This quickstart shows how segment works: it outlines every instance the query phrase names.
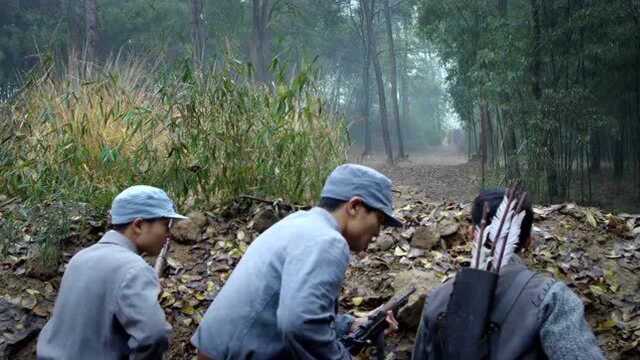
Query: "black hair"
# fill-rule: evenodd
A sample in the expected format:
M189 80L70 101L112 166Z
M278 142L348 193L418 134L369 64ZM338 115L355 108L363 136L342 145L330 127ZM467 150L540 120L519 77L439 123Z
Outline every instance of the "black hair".
M317 206L329 212L332 212L336 210L341 206L347 202L348 201L327 197L322 197L319 202Z
M122 233L134 222L133 221L129 222L120 224L113 224L111 225L111 229L119 232ZM164 217L157 217L155 218L143 219L144 222L152 223L158 221L168 219Z
M338 209L338 208L349 201L343 200L327 197L322 197L320 201L317 206L326 210L329 212L332 212ZM369 212L374 211L380 211L367 205L363 200L362 204L365 209Z
M128 227L133 223L131 222L127 222L129 223L117 224L112 224L111 226L112 230L119 231L117 232L123 233L126 229Z
M482 190L478 196L474 200L472 210L472 220L474 225L480 226L484 203L488 203L489 207L489 222L493 219L499 206L503 199L505 194L505 189L500 188ZM519 245L515 252L520 252L523 246L531 235L533 219L533 211L530 199L527 197L524 201L522 207L525 211L525 215L521 226L521 230L519 238Z

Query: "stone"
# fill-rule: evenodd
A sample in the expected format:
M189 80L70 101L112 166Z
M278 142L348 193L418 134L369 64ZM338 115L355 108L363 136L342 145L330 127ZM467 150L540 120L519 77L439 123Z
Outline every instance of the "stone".
M202 228L206 226L208 222L206 215L200 212L192 212L187 215L192 222L193 222L196 227Z
M179 221L172 226L171 232L175 241L182 244L193 244L203 239L202 233L208 222L207 216L199 212L194 212L189 214L188 215L189 219Z
M38 250L35 255L26 260L25 265L25 275L28 277L40 280L41 281L49 281L59 274L58 267L62 264L58 261L46 261L43 257L44 255L41 251L43 250Z
M392 248L395 244L395 240L391 235L384 233L377 237L375 244L376 243L378 248L382 251L386 251Z
M580 220L585 217L585 216L584 212L579 209L577 205L572 203L567 203L564 207L559 209L559 212L562 214L571 216L578 220Z
M440 234L437 231L434 226L419 226L416 230L413 236L411 246L417 248L426 250L430 250L439 245Z
M35 315L31 311L4 299L0 299L0 359L7 359L14 358L19 351L26 346L28 346L31 340L35 339L46 322L45 318Z
M280 220L274 209L268 207L258 211L252 220L253 224L253 228L256 232L261 233L265 231L269 228L274 224Z
M414 269L401 272L396 275L392 282L392 286L394 290L395 294L405 291L411 286L415 286L416 292L410 296L407 305L400 310L397 317L402 326L412 330L416 330L419 324L426 296L430 291L440 285L441 281L436 277L435 273Z
M460 227L459 223L452 219L448 218L438 223L437 229L441 237L448 237L457 233Z
M413 259L415 258L424 256L426 252L424 249L415 248L411 248L408 253L407 256L409 259Z

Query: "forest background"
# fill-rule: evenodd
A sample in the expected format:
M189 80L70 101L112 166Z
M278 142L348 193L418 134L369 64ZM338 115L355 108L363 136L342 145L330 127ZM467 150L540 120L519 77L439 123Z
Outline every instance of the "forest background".
M484 185L504 184L522 177L539 202L573 201L619 208L633 208L640 191L640 1L539 0L451 1L413 0L251 0L129 1L101 0L5 0L0 18L0 78L4 100L0 162L2 192L35 199L58 194L76 200L95 200L102 207L123 184L142 181L164 185L183 201L219 201L248 192L300 202L312 202L329 168L349 157L381 153L389 164L405 160L409 154L422 154L445 141L463 143L468 157L481 163L481 178ZM464 130L464 141L456 139L455 127ZM609 197L621 199L607 204Z

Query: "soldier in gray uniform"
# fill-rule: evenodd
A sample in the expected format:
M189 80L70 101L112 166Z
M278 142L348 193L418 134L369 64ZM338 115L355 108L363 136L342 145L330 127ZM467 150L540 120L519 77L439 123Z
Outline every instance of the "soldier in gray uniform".
M349 332L356 320L349 316L336 314L337 301L350 259L350 250L356 252L364 251L372 238L378 234L382 225L398 226L400 222L393 217L391 181L380 173L368 167L348 164L336 168L328 178L322 191L320 204L308 211L299 211L276 223L253 242L209 308L191 341L199 349L199 359L229 360L234 359L351 359L350 354L340 342L339 337ZM386 320L393 326L398 325L389 313Z
M170 225L173 219L184 219L185 217L176 213L172 202L164 191L154 187L139 185L127 189L113 199L111 211L112 222L115 229L107 232L99 242L77 253L70 261L62 279L58 295L51 318L42 330L37 343L37 358L41 360L128 359L160 359L168 347L169 334L171 329L157 300L160 288L158 278L152 267L146 263L140 254L157 255L169 233Z
M563 283L527 269L517 254L500 272L491 317L490 328L488 332L488 346L491 360L534 359L574 360L604 359L596 339L584 317L584 307L578 296ZM443 348L456 345L447 343L452 340L447 337L443 320L453 287L453 281L451 280L429 293L425 304L413 354L413 360L443 360ZM505 194L504 189L482 191L474 201L472 212L472 218L475 225L480 226L483 205L486 201L490 205L489 219L492 219ZM522 223L517 253L529 247L533 217L533 212L530 203L525 203L526 214Z

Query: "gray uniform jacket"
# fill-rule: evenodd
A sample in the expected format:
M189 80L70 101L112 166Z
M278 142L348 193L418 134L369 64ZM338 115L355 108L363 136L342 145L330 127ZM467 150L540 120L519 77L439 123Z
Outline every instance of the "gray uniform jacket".
M320 208L314 208L309 211L296 212L271 227L252 243L207 311L192 339L192 343L201 351L215 360L238 359L350 359L350 355L338 340L338 336L348 330L351 318L344 316L336 316L335 309L336 303L350 258L347 242L338 231L338 224L330 213Z
M159 359L168 347L168 339L171 328L165 319L165 315L157 300L159 289L159 281L154 271L137 252L135 245L118 231L108 231L99 242L77 253L70 261L63 277L52 315L40 334L37 345L37 358L42 360L109 359Z

